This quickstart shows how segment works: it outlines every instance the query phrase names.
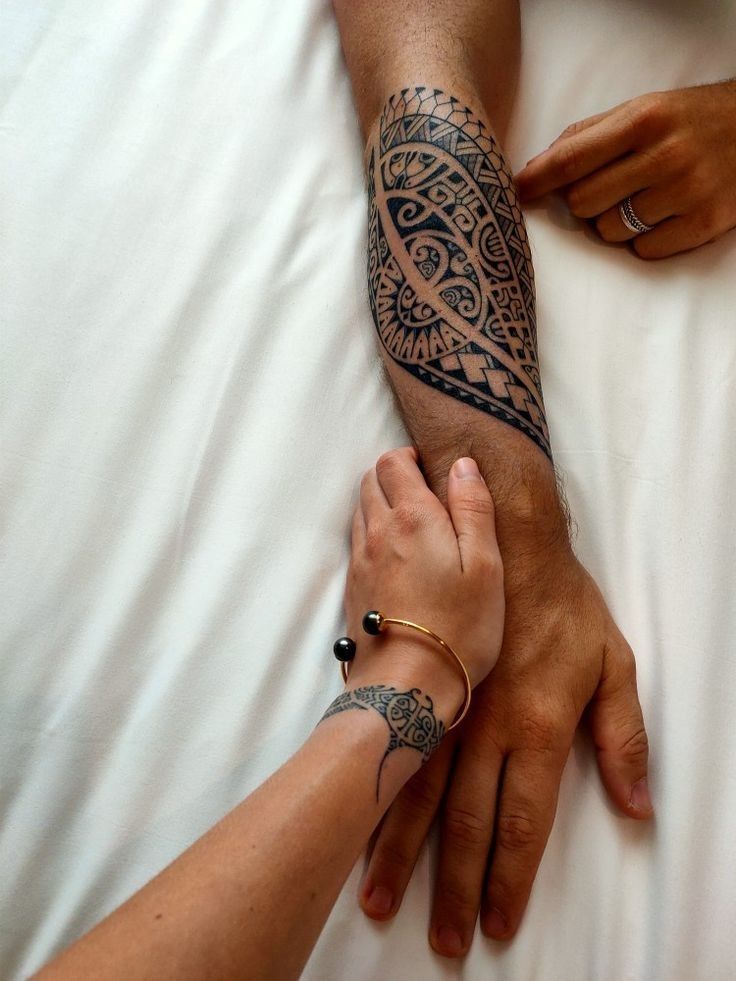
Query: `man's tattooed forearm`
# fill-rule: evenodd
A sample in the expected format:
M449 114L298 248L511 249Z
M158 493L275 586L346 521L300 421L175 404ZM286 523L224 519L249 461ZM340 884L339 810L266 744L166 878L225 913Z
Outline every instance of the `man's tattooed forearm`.
M437 90L414 87L391 98L384 110L376 143L368 150L369 232L368 281L371 310L382 343L394 361L426 384L510 424L531 438L548 456L550 452L537 358L534 284L530 250L513 183L499 148L485 125L457 100Z
M445 727L442 721L436 718L431 697L414 688L404 692L381 684L353 689L338 696L326 711L321 721L341 712L353 709L364 710L374 709L385 719L389 730L389 742L379 765L376 784L376 800L379 801L380 780L384 763L391 752L401 748L413 748L422 754L422 762L426 762L445 734Z

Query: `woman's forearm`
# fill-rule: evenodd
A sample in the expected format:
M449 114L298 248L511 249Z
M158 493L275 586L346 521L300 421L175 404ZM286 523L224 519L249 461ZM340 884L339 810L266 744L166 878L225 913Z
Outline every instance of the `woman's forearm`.
M93 977L100 978L213 978L286 979L298 976L355 861L389 804L430 752L456 708L460 692L457 682L435 675L440 690L435 704L406 680L419 676L405 657L404 670L384 672L380 675L388 684L369 684L338 698L302 748L280 770L157 877L38 975L41 979ZM390 723L384 710L388 699L405 723L421 712L431 737L425 751L407 741L397 744L395 721Z
M306 743L278 772L144 888L36 975L42 979L226 979L283 980L298 976L352 866L384 813L405 783L438 747L473 685L484 679L498 658L503 628L503 580L494 527L492 499L473 460L458 460L448 483L448 511L428 488L411 447L385 455L364 477L352 527L352 551L345 596L347 623L354 637L362 620L365 629L360 641L342 646L351 657L346 690L335 699ZM490 586L495 595L468 620L463 604L486 594ZM388 611L384 624L364 617L367 609ZM462 641L463 661L451 646ZM448 639L432 633L429 622Z

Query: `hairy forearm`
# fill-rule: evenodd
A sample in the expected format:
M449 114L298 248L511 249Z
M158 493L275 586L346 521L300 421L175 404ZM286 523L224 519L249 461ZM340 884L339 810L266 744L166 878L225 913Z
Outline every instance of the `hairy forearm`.
M389 96L412 83L428 79L430 74L445 88L462 97L471 92L489 112L492 107L493 123L497 134L503 139L512 107L518 73L519 53L519 0L333 0L361 128L366 138L373 122L378 119Z
M459 452L476 457L497 501L500 540L540 528L564 538L566 525L557 494L538 365L533 268L522 217L510 173L491 127L490 114L505 124L517 74L513 29L514 3L433 3L416 12L413 5L382 4L384 48L366 52L366 25L361 3L356 7L337 1L336 6L366 142L366 166L369 200L368 293L384 361L407 424L435 490L441 494L448 467ZM403 10L410 42L397 51L392 19ZM485 59L476 54L477 37L483 38Z

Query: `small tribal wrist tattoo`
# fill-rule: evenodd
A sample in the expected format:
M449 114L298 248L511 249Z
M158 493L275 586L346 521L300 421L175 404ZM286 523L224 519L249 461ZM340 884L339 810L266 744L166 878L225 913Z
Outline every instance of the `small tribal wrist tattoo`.
M357 688L339 695L333 702L322 717L321 721L341 712L353 709L364 710L373 709L385 719L389 729L389 742L378 768L376 787L376 800L379 801L380 781L383 767L390 753L401 748L412 748L421 753L423 763L427 761L444 736L445 724L435 716L433 702L430 696L415 688L402 692L386 685L374 685Z

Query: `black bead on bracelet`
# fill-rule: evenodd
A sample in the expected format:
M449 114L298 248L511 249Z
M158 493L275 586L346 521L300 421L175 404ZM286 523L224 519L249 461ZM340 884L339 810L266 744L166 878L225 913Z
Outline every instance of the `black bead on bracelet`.
M462 660L449 644L433 631L426 627L409 620L384 616L380 611L367 611L362 620L362 627L365 633L376 636L383 632L386 627L391 624L409 628L430 637L439 644L455 663L461 673L465 688L465 698L464 703L448 731L458 725L466 715L470 706L472 690L468 673ZM341 662L341 670L343 679L347 684L348 676L347 664L354 659L356 652L356 643L352 638L342 637L337 639L333 646L333 652L337 660Z
M338 661L343 663L353 661L356 651L356 643L351 637L341 637L336 640L333 646L333 652ZM368 611L364 616L362 622L363 631L370 635L377 636L382 632L384 617L379 611Z
M356 651L356 645L355 641L348 637L341 637L336 640L333 646L333 652L338 661L343 662L349 662L354 659Z

